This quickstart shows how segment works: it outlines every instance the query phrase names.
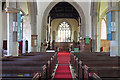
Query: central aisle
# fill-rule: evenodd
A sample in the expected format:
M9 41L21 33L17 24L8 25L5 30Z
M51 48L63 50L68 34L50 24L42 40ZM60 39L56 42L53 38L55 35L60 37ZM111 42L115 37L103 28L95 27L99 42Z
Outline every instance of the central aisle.
M58 79L62 79L63 80L63 79L68 80L72 80L72 76L70 70L69 64L70 58L70 53L68 52L59 52L58 55L58 59L57 57L58 61L58 66L56 70L55 75L53 79L54 80Z

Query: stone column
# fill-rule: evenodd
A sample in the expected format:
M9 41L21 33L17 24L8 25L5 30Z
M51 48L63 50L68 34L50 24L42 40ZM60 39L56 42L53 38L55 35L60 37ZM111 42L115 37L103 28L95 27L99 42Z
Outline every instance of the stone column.
M37 15L37 30L38 38L37 36L38 40L38 52L42 51L41 50L41 36L40 38L41 34L41 33L40 29L41 31L40 26L40 17L41 16Z
M13 51L12 52L13 48L13 29L12 25L13 21L13 14L11 13L7 13L7 55L10 56L12 55Z
M3 44L2 33L2 0L0 0L0 57L2 57L2 48Z
M86 38L86 28L87 24L85 27L85 23L81 23L80 26L80 34L82 38L82 39Z
M96 16L93 16L92 23L92 52L96 52L97 48L97 41L96 36L97 38L96 27L97 26L96 23L97 23L96 20L97 20Z
M1 0L0 1L0 59L2 59L2 48L3 44L2 33L2 5ZM0 61L0 80L2 78L1 73L2 75L2 61Z
M18 44L16 39L15 38L17 37L13 36L13 22L16 22L17 21L16 12L17 14L18 10L16 10L16 0L14 2L10 2L9 0L6 1L6 5L7 19L7 55L5 56L17 56L18 54ZM14 34L16 34L15 32Z
M96 34L97 42L97 48L96 52L100 52L101 44L101 34L100 29L101 31L100 27L101 29L100 24L100 22L98 20L97 25L97 36Z
M35 22L34 24L34 20L36 19L32 18L31 25L31 35L37 35L37 30L36 27L37 29L36 24ZM32 45L31 50L31 52L37 52L37 47L33 47Z
M112 11L112 17L111 18L112 22L116 23L115 24L114 27L116 28L115 32L112 33L112 38L110 46L110 56L120 56L120 11L117 10L120 10L120 6L119 8L120 2L116 3L118 2L114 2L110 4L112 4L112 5L110 9L112 10L116 10L114 11Z
M97 3L93 2L92 5L92 13L91 11L92 21L91 19L92 25L91 23L92 27L92 52L96 52L97 50Z
M49 36L48 37L48 41L52 39L50 39L51 37L51 24L50 26L51 19L50 21L51 17L49 17L49 21L48 28Z
M7 55L10 56L12 55L13 51L13 13L7 13ZM13 7L11 6L13 3L8 1L6 4L7 9L9 7Z
M36 6L35 8L36 4L35 2L29 2L30 11L29 9L29 11L30 15L29 15L31 19L31 35L37 35L37 17ZM31 50L31 52L37 52L38 48L37 50L37 47L33 47L32 45ZM38 43L37 44L38 46Z
M119 24L118 29L118 56L120 56L120 12L119 10L118 17L118 26ZM120 11L120 6L119 9ZM120 3L119 2L119 4L120 4Z
M43 27L42 25L41 32L41 41L44 43L46 43L46 27L48 27L44 25ZM46 50L46 46L43 45L42 48L42 52L45 52Z
M120 56L120 30L119 32L120 28L119 26L120 24L120 18L119 20L120 16L120 11L117 11L120 9L117 2L113 2L108 4L112 6L109 6L109 10L113 10L115 11L111 11L111 16L112 14L111 18L111 22L115 24L114 27L115 27L115 31L113 32L111 32L112 38L111 42L110 43L110 56ZM113 25L112 24L112 26L113 26Z

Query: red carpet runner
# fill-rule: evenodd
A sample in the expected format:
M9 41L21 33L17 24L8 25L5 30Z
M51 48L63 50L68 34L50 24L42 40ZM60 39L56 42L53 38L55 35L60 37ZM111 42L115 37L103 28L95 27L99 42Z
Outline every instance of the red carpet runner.
M58 55L58 59L57 57L58 61L58 66L56 70L55 75L53 79L54 80L59 80L57 79L62 80L72 80L72 76L70 70L69 64L70 58L70 53L68 52L59 52Z

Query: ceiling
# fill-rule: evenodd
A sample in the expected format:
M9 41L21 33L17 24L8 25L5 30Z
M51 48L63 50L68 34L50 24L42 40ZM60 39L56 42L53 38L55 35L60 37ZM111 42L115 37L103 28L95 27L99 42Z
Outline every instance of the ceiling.
M70 4L66 2L61 2L57 4L56 4L50 12L49 16L51 17L51 20L58 18L73 18L77 20L78 21L79 14L78 13L76 9Z

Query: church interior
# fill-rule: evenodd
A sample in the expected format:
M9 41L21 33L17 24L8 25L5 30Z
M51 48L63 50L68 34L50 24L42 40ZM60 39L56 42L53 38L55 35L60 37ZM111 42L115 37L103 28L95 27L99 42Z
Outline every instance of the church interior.
M43 1L39 0L0 0L0 79L3 80L120 80L120 26L119 28L120 22L120 0L47 0Z

